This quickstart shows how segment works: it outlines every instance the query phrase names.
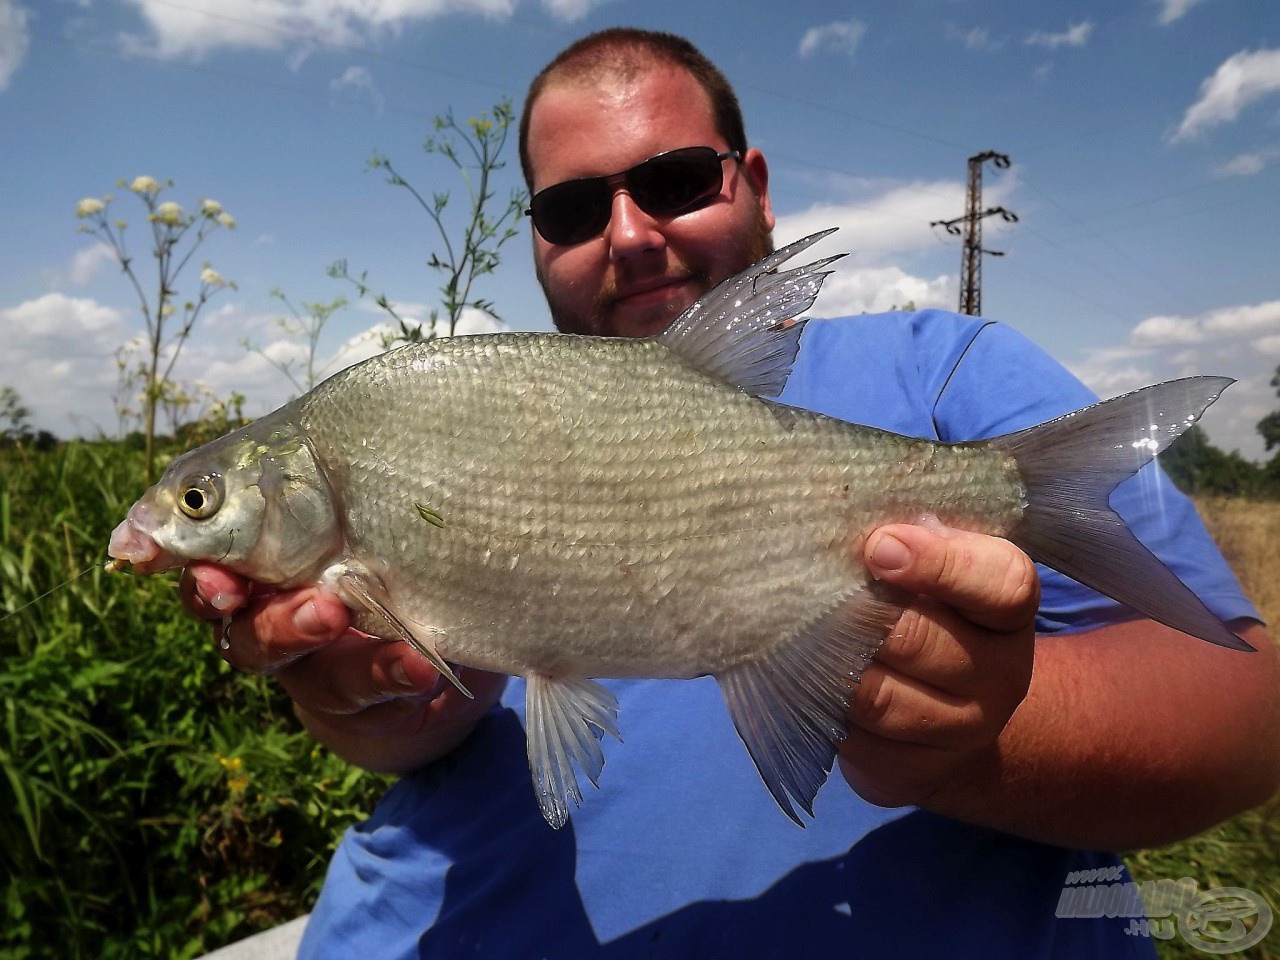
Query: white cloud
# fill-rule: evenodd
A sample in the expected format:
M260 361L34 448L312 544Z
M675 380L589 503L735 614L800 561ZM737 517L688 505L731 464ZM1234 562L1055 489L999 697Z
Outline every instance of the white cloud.
M821 50L825 50L852 55L866 33L866 24L855 19L844 21L837 21L807 30L800 43L798 52L801 57L808 57Z
M1083 364L1073 366L1073 372L1102 396L1112 396L1160 380L1203 374L1231 376L1238 381L1206 415L1203 424L1212 442L1224 450L1236 450L1253 459L1264 459L1263 445L1255 426L1258 420L1276 407L1275 390L1269 385L1280 353L1280 299L1253 304L1224 307L1191 316L1158 316L1148 318L1134 328L1126 345L1091 352Z
M1154 347L1200 343L1212 340L1249 338L1260 333L1280 333L1280 299L1253 305L1242 305L1216 309L1197 316L1189 317L1155 316L1142 321L1133 331L1131 341L1135 346Z
M1204 0L1159 0L1160 11L1158 15L1157 22L1162 26L1168 25L1183 17L1190 9L1200 4Z
M0 0L0 92L7 88L12 77L22 63L29 45L28 15L25 9L15 0Z
M116 256L110 248L100 243L95 243L90 246L77 251L72 259L67 278L71 284L79 286L85 285L92 281L104 263L117 264Z
M63 436L68 435L78 417L90 412L99 419L87 431L114 429L111 399L116 377L113 353L131 334L123 312L86 298L72 298L60 293L52 293L0 310L0 329L5 330L5 347L0 353L0 385L13 387L32 411L32 424Z
M453 13L473 14L496 20L507 20L514 12L516 0L185 0L181 5L162 0L128 0L141 14L147 26L146 36L124 35L120 38L126 51L137 51L164 58L201 55L221 47L292 51L294 68L317 45L359 46L418 22ZM550 13L567 17L595 5L599 0L546 0Z
M1199 99L1186 111L1178 128L1169 138L1173 143L1197 136L1210 128L1235 119L1246 106L1268 95L1280 92L1280 49L1264 49L1255 51L1242 51L1225 60L1212 75L1202 82Z
M834 226L840 230L814 248L819 256L855 250L859 266L886 265L902 255L938 250L939 244L950 245L954 239L938 228L929 227L931 221L953 218L963 213L966 187L961 181L931 181L897 182L861 180L854 178L833 178L821 183L822 192L837 199L779 218L775 234L778 245ZM984 186L984 206L1004 205L1018 184L1014 171L1007 171ZM990 218L984 228L990 237L998 235L1006 227L996 218Z
M350 66L341 75L330 82L330 88L333 92L341 94L350 91L358 97L367 98L379 115L383 113L385 98L374 82L370 71L362 66Z
M1029 35L1024 42L1028 45L1044 46L1050 49L1055 49L1061 46L1081 47L1086 43L1095 25L1092 21L1086 21L1068 27L1065 31L1058 33L1049 33L1042 31L1036 31Z
M1217 166L1214 171L1215 175L1222 178L1238 176L1251 176L1261 172L1270 162L1280 157L1280 148L1269 148L1239 155Z

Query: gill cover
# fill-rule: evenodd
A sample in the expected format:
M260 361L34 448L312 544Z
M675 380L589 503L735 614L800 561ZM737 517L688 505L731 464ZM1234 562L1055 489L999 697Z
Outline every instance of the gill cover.
M304 582L341 547L341 534L332 491L310 447L294 425L277 417L269 417L181 456L171 464L161 481L130 511L130 518L140 531L152 537L162 552L178 561L207 560L222 564L259 582L287 587Z

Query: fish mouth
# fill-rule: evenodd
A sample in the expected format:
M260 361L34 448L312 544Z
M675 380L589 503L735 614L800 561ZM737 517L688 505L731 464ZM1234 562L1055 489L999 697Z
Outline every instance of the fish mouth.
M184 565L180 559L165 551L144 527L147 511L139 506L135 506L126 518L112 531L107 552L114 560L112 569L120 569L120 561L131 564L135 572L142 574L156 573L179 568Z

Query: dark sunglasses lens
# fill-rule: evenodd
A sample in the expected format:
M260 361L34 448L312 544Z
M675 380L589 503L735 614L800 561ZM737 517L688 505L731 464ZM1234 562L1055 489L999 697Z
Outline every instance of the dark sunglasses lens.
M532 198L531 208L534 225L547 242L560 245L576 244L601 233L607 224L611 212L607 185L600 179L586 179L558 184L541 191Z
M723 168L715 152L709 148L693 148L674 152L654 158L632 170L628 179L628 185L638 205L652 215L670 215L684 211L719 190L723 184Z

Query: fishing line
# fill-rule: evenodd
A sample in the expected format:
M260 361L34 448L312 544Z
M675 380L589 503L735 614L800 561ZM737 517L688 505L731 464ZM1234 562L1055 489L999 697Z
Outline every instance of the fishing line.
M99 563L95 563L79 573L58 584L50 589L0 617L0 624L5 621L86 575L99 567ZM103 567L111 573L123 568L116 565L119 561L111 560Z

